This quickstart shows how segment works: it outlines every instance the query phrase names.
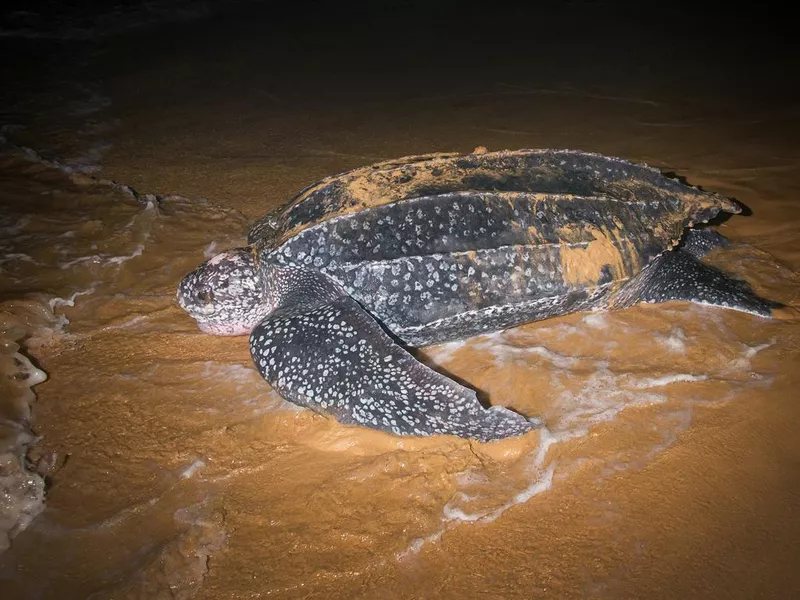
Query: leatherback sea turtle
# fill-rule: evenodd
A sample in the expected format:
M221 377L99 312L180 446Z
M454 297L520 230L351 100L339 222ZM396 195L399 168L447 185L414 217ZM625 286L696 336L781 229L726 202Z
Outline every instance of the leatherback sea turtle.
M488 153L481 149L469 155L435 154L403 158L350 171L312 185L256 223L245 246L215 256L187 275L179 285L178 301L205 332L224 335L250 334L251 354L262 376L286 399L351 424L359 424L403 435L451 434L485 441L523 434L536 427L538 422L499 406L484 408L471 390L423 365L403 348L451 341L577 311L623 308L638 302L684 300L731 308L767 317L776 305L755 295L748 285L698 261L699 256L725 239L711 230L686 230L723 212L741 212L733 200L692 187L647 166L590 153L562 150L525 150Z

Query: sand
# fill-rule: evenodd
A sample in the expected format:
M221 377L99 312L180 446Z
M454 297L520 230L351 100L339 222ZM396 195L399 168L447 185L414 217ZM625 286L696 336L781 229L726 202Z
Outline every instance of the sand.
M469 4L459 20L445 6L422 17L417 3L407 11L360 20L351 14L270 18L266 9L83 43L43 47L41 62L28 55L31 74L7 95L6 138L0 169L3 239L0 287L4 354L30 357L35 396L29 425L20 413L28 386L15 387L15 421L29 436L16 445L15 477L29 478L26 528L17 531L0 560L2 598L789 598L800 594L797 541L800 537L800 402L800 320L776 320L686 303L639 306L616 312L572 315L422 351L419 357L479 391L480 398L542 419L547 428L515 440L482 445L455 438L410 439L342 425L283 402L252 368L246 339L204 336L173 300L181 276L214 252L243 243L251 222L322 177L381 160L421 153L546 147L583 149L649 163L746 204L750 214L731 217L718 228L734 242L708 261L750 281L762 295L797 307L800 292L799 107L784 88L782 48L754 22L710 21L691 14L669 27L656 18L609 16L600 4L578 3L540 15L482 14ZM5 40L21 54L30 42ZM737 33L740 45L722 43Z

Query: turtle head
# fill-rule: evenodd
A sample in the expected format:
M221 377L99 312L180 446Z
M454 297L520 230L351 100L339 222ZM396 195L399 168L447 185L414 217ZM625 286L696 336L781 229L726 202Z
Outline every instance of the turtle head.
M180 306L196 320L200 329L205 332L217 335L247 335L270 310L265 301L265 292L260 273L255 263L251 247L233 249L215 256L208 260L184 277L177 290L177 299Z

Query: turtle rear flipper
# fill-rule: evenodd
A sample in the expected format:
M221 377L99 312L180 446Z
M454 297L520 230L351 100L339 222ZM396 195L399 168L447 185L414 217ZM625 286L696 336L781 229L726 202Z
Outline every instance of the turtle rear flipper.
M684 236L677 248L699 259L704 257L716 248L724 248L728 247L730 243L727 238L718 232L712 229L705 228L703 229L689 229Z
M486 441L525 434L537 426L523 416L501 407L482 408L475 392L436 372L416 360L392 339L356 301L344 294L334 298L324 294L314 294L318 302L304 294L303 301L283 306L262 321L253 331L250 338L251 354L260 373L284 398L318 412L332 415L342 423L368 426L400 435L422 435L449 434ZM306 272L308 276L326 280L322 275Z
M654 260L624 287L612 302L615 307L623 308L639 302L656 303L672 301L687 301L737 310L765 317L772 317L772 310L784 306L780 303L775 302L759 297L746 282L736 279L714 267L701 262L691 253L679 249L665 252Z

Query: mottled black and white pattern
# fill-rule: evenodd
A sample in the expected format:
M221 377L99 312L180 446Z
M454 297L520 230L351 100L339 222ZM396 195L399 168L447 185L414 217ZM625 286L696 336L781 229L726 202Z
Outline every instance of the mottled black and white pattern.
M418 435L449 434L486 441L524 434L536 426L522 416L501 407L486 409L479 404L475 393L420 363L394 342L356 301L344 294L335 299L314 303L293 303L271 314L254 329L250 337L251 352L255 363L263 377L286 398L296 403L333 416L342 423L367 426L400 435Z
M615 301L619 307L628 306L638 302L657 303L672 301L686 301L713 306L733 309L764 317L771 316L771 310L783 305L759 297L746 282L736 279L709 265L704 264L692 255L682 250L668 251L658 257L624 288Z
M272 310L265 295L264 280L254 262L254 255L251 247L234 249L213 257L188 274L181 282L178 289L177 298L181 307L197 320L199 326L204 332L219 335L243 335L249 333L255 325Z
M716 231L711 229L691 229L686 232L684 238L680 241L679 249L699 259L704 257L712 251L718 248L724 248L729 246L729 241L723 235Z
M612 198L514 192L458 192L414 199L332 218L304 230L273 251L264 251L264 262L313 268L335 280L401 339L413 345L427 345L590 308L662 251L668 239L679 237L687 222L662 202L622 202ZM563 252L574 249L584 250L603 234L619 255L619 272L600 277L601 264L598 268L598 281L570 281L562 271Z
M396 340L415 346L455 340L568 313L599 308L623 308L639 302L692 301L768 316L777 305L756 296L749 286L697 260L727 240L710 230L685 234L688 228L713 218L719 211L740 212L735 202L666 177L654 169L614 158L574 151L522 150L510 152L412 157L355 170L318 182L257 223L248 236L252 246L216 256L188 275L180 285L177 299L206 332L224 334L250 333L251 354L260 372L285 398L349 424L363 425L401 435L451 434L486 441L524 434L535 427L535 422L501 407L482 408L474 392L417 362Z

